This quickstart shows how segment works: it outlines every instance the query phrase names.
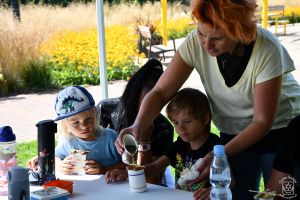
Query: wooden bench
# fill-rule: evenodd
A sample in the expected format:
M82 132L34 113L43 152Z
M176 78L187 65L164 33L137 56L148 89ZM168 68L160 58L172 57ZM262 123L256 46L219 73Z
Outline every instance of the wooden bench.
M268 22L270 26L274 23L275 23L275 34L277 34L278 26L279 25L283 25L284 29L284 34L286 34L286 25L287 25L289 21L285 19L284 10L284 5L273 5L268 7L268 15L269 19ZM279 19L280 17L280 21Z

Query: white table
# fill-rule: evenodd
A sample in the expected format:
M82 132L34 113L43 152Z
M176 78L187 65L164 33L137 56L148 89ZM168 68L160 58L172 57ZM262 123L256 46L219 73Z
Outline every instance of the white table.
M85 175L81 176L75 175L57 175L57 178L64 180L72 180L74 183L73 190L73 194L69 196L69 200L96 200L100 199L111 200L161 200L173 199L171 200L193 199L193 193L175 189L171 189L166 187L150 184L147 184L147 191L142 193L134 193L130 192L128 180L121 183L115 183L107 184L105 181L104 176L100 175ZM33 191L41 188L36 186L31 186L30 190Z

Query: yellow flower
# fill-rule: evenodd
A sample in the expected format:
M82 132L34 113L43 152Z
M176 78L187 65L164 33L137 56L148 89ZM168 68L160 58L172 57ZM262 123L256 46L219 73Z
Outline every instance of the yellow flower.
M41 49L42 53L50 56L52 62L56 63L58 67L64 68L67 63L74 66L79 70L83 70L83 66L89 68L92 73L97 71L99 67L97 28L76 32L72 31L66 32L60 32L53 36L50 40L43 44ZM105 28L106 40L106 44L107 70L110 71L115 68L120 69L126 73L130 73L128 70L128 64L133 63L133 59L136 54L136 48L137 50L136 42L138 37L130 27L120 26L111 26Z

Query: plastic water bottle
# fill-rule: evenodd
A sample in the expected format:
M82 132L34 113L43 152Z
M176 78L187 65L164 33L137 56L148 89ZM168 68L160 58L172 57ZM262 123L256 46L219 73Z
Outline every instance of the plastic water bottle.
M16 154L17 156L17 146L15 134L13 132L11 127L9 126L2 126L4 127L0 127L0 196L6 196L8 192L8 172L9 168L16 165L17 161Z
M230 200L232 199L232 195L231 191L229 187L231 182L231 177L230 168L225 154L224 147L223 145L215 145L214 148L214 154L210 169L210 182L212 186L210 194L210 199L213 200Z

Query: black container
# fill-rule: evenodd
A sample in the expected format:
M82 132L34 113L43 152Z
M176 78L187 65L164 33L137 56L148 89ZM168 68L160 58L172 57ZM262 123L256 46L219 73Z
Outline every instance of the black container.
M38 131L38 158L39 172L38 170L39 176L39 182L44 183L56 179L55 176L55 134L57 131L57 124L52 120L45 120L41 121L36 124Z

